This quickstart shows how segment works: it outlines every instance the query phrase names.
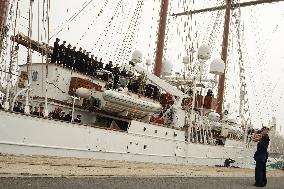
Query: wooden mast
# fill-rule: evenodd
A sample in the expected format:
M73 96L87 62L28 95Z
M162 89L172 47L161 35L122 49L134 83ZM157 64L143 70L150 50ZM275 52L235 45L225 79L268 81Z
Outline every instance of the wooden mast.
M226 71L227 57L228 47L228 43L230 24L231 6L231 0L226 0L226 7L225 16L224 27L223 36L222 53L222 57L221 57L225 64L225 69ZM222 116L222 111L224 95L224 94L225 74L225 73L219 77L218 89L217 104L217 110L216 108L217 113L221 114Z
M5 35L6 31L6 27L5 27L8 14L9 4L9 0L0 0L0 54L1 54L3 43L3 42Z
M169 0L161 0L160 20L159 24L158 37L156 52L155 63L154 70L154 74L159 77L160 77L161 73L162 62L163 58L164 43L165 37L165 33L167 21L168 8Z

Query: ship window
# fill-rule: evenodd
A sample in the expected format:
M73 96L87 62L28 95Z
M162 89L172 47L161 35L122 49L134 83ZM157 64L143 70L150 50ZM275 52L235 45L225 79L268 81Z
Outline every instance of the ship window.
M166 131L165 135L167 136L168 134Z
M174 137L178 136L177 135L174 131Z
M157 133L157 130L155 130L155 133Z
M146 128L144 126L143 131L146 131Z
M148 148L147 147L147 145L144 145L144 149Z
M35 70L32 74L32 79L33 81L37 81L38 79L38 72L36 71Z

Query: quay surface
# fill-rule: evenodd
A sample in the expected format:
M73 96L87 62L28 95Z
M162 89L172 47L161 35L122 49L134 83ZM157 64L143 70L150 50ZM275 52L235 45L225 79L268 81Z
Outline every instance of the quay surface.
M0 155L0 188L22 189L23 188L66 188L70 189L80 188L84 189L93 188L124 188L122 189L133 188L137 189L144 188L188 188L192 189L196 188L201 189L205 188L216 189L254 188L254 170L250 169L216 167L181 165L171 165L135 162L115 161L110 161L90 159L66 158L39 156L28 156ZM268 180L268 186L265 188L278 189L284 189L284 171L278 170L270 170L267 172Z

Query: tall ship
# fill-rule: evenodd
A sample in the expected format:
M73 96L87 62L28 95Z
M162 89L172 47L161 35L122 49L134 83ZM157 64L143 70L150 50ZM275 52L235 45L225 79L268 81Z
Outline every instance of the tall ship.
M15 31L17 22L19 1L1 1L1 52L4 58L5 39L11 43L9 58L10 60L6 70L7 77L5 87L0 87L3 95L0 113L0 153L15 154L87 158L176 164L215 165L228 165L233 162L235 166L244 167L251 167L253 163L253 156L255 144L250 133L251 127L244 116L240 115L241 123L229 118L230 111L223 109L224 86L231 10L236 8L231 0L227 0L225 5L211 10L225 9L225 19L222 52L222 57L214 59L206 70L206 63L211 57L211 46L202 43L195 52L191 51L193 56L183 56L183 62L185 66L193 63L193 59L197 61L195 64L196 68L188 77L186 69L182 74L172 75L172 65L170 61L163 59L165 37L169 0L161 0L160 22L159 27L154 70L145 69L142 64L151 65L151 60L143 60L143 53L139 50L133 51L130 59L126 62L105 63L81 49L76 51L57 39L52 46L48 36L47 44L33 39L31 25L27 34ZM18 51L20 46L28 49L27 61L17 71L13 71L13 65L18 57ZM14 28L12 36L6 35L6 18L12 15L10 10L14 10L10 30ZM32 62L31 56L33 50L45 57L41 62ZM43 1L43 5L48 9L50 1ZM245 101L245 93L241 91L241 102ZM205 71L210 73L213 77L206 77ZM45 17L49 23L48 10ZM239 7L249 5L238 3ZM28 19L32 18L32 8ZM30 1L30 6L34 5L34 1ZM263 0L257 3L268 3ZM181 15L174 13L173 17Z

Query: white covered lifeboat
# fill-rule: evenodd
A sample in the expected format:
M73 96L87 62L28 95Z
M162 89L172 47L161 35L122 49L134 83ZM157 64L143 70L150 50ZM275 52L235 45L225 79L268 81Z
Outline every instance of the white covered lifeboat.
M100 109L117 113L127 112L129 116L133 116L137 118L141 118L146 116L148 115L152 115L155 113L159 113L162 107L161 106L159 102L154 102L149 99L141 97L138 97L137 95L130 93L124 93L116 91L111 90L107 90L102 93L102 99L103 97Z
M76 94L80 97L83 98L88 99L92 97L99 100L100 101L99 106L100 109L110 113L114 113L122 116L126 116L130 118L143 118L160 112L162 107L160 103L151 100L143 97L138 97L138 95L131 93L118 92L118 91L111 90L99 91L101 92L91 90L84 88L80 88L76 90Z

